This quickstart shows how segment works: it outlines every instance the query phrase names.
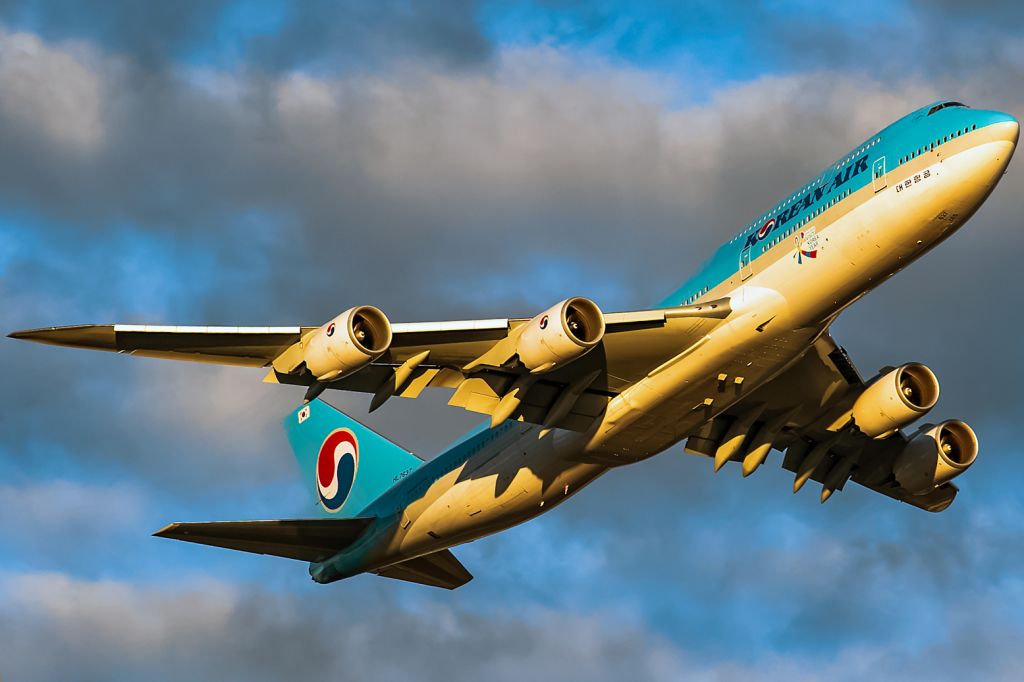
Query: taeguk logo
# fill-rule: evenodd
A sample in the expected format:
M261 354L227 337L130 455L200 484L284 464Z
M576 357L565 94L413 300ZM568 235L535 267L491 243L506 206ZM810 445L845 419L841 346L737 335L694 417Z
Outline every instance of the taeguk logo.
M316 465L316 481L321 504L326 511L333 513L339 511L347 499L354 483L358 467L359 451L358 440L350 429L340 428L329 434L320 447Z

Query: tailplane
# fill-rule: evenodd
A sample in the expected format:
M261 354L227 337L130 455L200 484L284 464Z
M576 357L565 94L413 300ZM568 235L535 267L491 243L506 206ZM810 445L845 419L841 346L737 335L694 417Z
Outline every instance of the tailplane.
M311 492L313 501L321 516L332 518L350 518L356 516L380 495L421 465L423 461L349 416L320 400L315 400L290 413L283 421L289 442L298 462L303 482Z
M270 555L310 562L322 561L346 549L359 539L373 522L373 518L249 521L185 523L173 523L156 532L153 536L214 546L240 551Z
M448 548L427 555L408 560L374 571L379 576L436 587L453 590L469 582L473 577Z
M367 570L384 577L453 590L471 580L472 576L447 549L377 568L370 564L360 569L361 545L375 542L377 517L365 512L372 502L423 463L419 458L324 402L315 400L289 414L284 421L285 430L298 463L303 481L310 491L319 516L326 518L265 521L238 521L170 524L154 534L160 537L311 562L311 575L319 582L331 582L344 575L321 580L317 573L326 562L346 551L357 552L354 574Z

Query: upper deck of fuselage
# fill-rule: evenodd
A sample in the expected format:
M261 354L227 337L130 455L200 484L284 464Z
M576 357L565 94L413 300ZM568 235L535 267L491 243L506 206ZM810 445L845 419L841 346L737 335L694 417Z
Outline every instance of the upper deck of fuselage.
M999 111L974 109L954 100L940 100L912 112L879 131L828 166L820 174L771 208L753 219L734 237L721 246L697 272L674 292L659 303L663 308L697 301L738 272L740 256L744 248L751 248L750 259L754 260L773 246L769 237L779 229L784 229L795 221L806 222L870 183L877 164L881 159L883 173L892 171L913 158L939 148L950 140L993 125L1006 125L1008 135L1016 140L1018 127L1015 117Z

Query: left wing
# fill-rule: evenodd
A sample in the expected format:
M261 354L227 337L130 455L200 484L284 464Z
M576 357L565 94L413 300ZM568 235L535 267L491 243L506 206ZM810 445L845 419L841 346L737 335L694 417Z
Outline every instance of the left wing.
M544 372L531 372L517 360L517 342L534 319L495 319L390 325L391 341L386 350L364 366L337 379L321 382L305 367L305 356L312 342L329 325L280 327L219 327L136 325L82 325L17 331L8 336L42 343L161 358L270 369L264 381L313 387L307 398L326 387L374 394L372 410L394 395L415 399L428 386L455 389L450 404L492 416L494 423L510 417L551 427L585 430L613 397L698 340L731 312L727 298L688 306L607 314L603 315L604 333L599 343L579 359Z

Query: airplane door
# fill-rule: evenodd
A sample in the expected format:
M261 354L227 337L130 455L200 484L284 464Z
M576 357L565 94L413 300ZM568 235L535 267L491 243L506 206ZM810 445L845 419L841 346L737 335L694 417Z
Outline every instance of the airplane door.
M873 164L872 171L873 190L877 193L887 186L886 170L885 157L883 156L875 160Z
M745 280L752 275L751 260L751 246L747 246L741 251L740 260L740 268L741 280Z

